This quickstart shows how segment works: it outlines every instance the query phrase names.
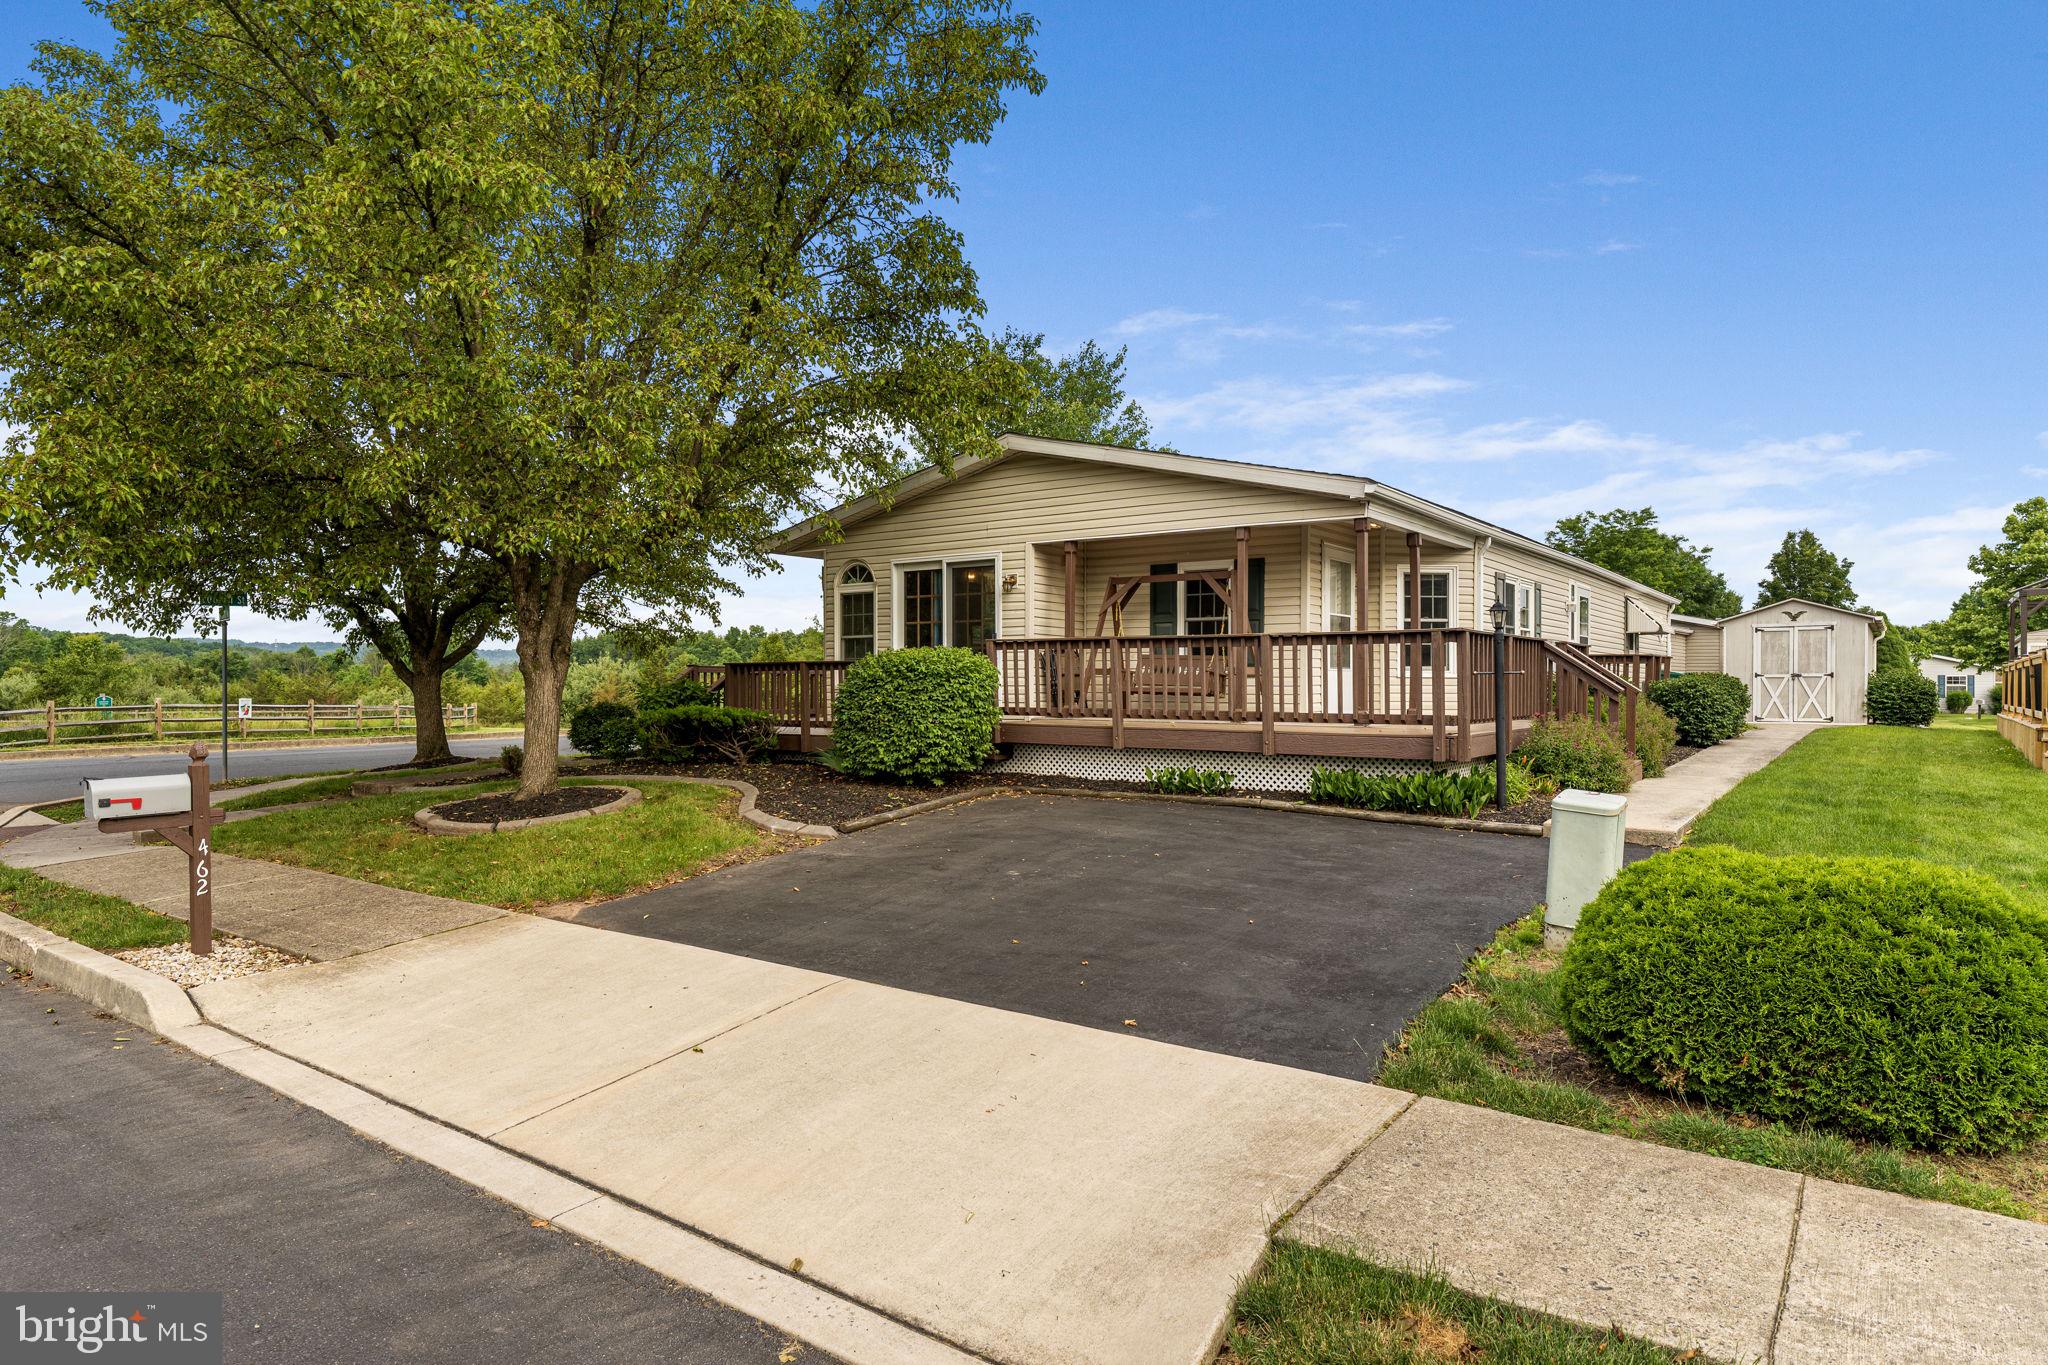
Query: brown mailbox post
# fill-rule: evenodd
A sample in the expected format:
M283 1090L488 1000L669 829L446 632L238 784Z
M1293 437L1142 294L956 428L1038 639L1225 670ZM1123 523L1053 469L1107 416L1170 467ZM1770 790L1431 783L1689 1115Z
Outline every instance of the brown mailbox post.
M227 816L224 809L210 805L210 777L207 764L208 748L203 742L194 742L189 749L190 808L187 812L99 819L96 827L103 832L157 832L187 854L189 869L189 922L191 951L196 955L210 955L212 948L212 888L210 831Z

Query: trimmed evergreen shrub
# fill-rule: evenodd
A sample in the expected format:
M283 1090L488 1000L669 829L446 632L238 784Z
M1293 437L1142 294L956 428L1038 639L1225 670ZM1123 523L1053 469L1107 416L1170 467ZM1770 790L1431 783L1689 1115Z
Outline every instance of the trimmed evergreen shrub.
M1934 682L1914 671L1894 669L1877 672L1869 680L1866 696L1866 711L1871 723L1901 726L1924 726L1930 723L1941 703L1940 690Z
M1869 1138L1943 1150L2001 1152L2048 1133L2048 921L1979 873L1907 859L1764 855L1710 846L1665 853L1625 869L1586 908L1556 978L1562 1015L1574 1039L1641 1083L1770 1119L1832 1125Z
M1670 714L1655 703L1644 698L1638 700L1636 720L1636 754L1645 777L1659 777L1665 772L1670 751L1677 743L1677 726Z
M683 762L700 755L735 764L748 763L772 750L775 744L774 721L768 714L750 710L706 705L687 705L642 712L637 721L638 743L648 757L659 762Z
M1969 709L1973 699L1968 691L1961 689L1951 689L1946 695L1945 702L1946 710L1952 714L1961 714Z
M1610 793L1626 792L1640 773L1639 763L1625 752L1621 738L1608 726L1588 716L1573 716L1538 720L1516 748L1512 757L1537 777L1550 780L1558 787Z
M629 756L639 742L634 708L618 702L602 701L585 706L572 716L569 727L569 738L573 747L584 753L615 760Z
M1989 713L1995 715L2002 712L2002 683L1993 683L1987 692L1985 709Z
M519 776L522 770L524 754L523 745L513 744L503 746L500 751L499 760L504 771L512 776Z
M704 707L719 705L721 700L720 695L707 685L685 674L677 675L642 687L638 699L638 710L644 715L650 712L688 706Z
M1724 673L1691 673L1674 675L1651 684L1645 691L1645 696L1673 718L1679 743L1696 748L1709 747L1741 733L1747 718L1751 702L1749 687L1740 679Z
M979 769L994 752L993 734L998 721L995 666L983 653L961 648L914 648L879 652L856 661L848 670L834 701L831 763L851 775L937 784L946 778Z

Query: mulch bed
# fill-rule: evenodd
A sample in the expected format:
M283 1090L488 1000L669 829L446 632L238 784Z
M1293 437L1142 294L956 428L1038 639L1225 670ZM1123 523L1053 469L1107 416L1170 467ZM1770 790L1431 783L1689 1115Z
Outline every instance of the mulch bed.
M1681 745L1674 745L1667 755L1666 760L1666 771L1671 767L1703 751L1699 748Z
M744 781L760 790L758 807L762 812L805 823L838 826L844 822L894 810L962 791L1033 787L1048 788L1084 788L1109 791L1142 791L1142 784L1020 774L976 773L954 779L941 786L898 784L851 777L810 761L780 761L740 765L702 763L658 764L642 761L629 761L604 765L604 775L669 775Z
M567 814L596 808L622 796L622 789L597 786L563 787L537 798L520 799L512 792L494 794L436 807L435 814L452 822L485 824Z

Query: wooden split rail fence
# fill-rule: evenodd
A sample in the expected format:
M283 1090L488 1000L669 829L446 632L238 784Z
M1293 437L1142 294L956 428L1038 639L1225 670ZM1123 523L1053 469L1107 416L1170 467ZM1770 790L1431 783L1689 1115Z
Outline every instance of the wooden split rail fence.
M123 741L134 743L216 738L220 733L221 709L218 704L157 702L110 706L60 706L51 701L42 707L0 711L0 749ZM252 704L250 718L230 717L231 733L241 740L329 735L403 734L415 729L414 707L410 704L310 703L300 704ZM444 723L451 729L477 727L479 709L473 704L444 706Z

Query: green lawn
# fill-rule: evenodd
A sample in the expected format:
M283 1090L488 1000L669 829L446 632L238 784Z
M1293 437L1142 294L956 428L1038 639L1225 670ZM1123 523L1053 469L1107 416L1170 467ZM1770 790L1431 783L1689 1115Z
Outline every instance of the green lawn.
M108 952L170 944L186 939L189 929L183 921L151 912L127 901L73 888L18 869L0 867L0 910L89 947Z
M1992 1159L1924 1155L1809 1128L1761 1122L1637 1087L1579 1051L1565 1034L1553 975L1560 955L1542 948L1540 914L1503 929L1494 944L1473 959L1458 987L1423 1009L1375 1078L1383 1085L1524 1116L1884 1190L2027 1218L2048 1218L2048 1143Z
M223 827L215 842L220 852L307 867L422 892L512 908L603 898L680 879L761 839L759 832L734 816L735 796L725 789L677 783L642 783L643 803L616 814L496 834L433 836L416 831L409 819L422 806L509 789L509 780L469 786L354 800L277 813Z
M1959 729L1984 731L1996 734L1997 716L1969 713L1952 715L1944 712L1937 714L1932 723L1933 727L1939 729Z
M434 769L421 769L416 773L347 771L282 788L230 799L218 802L223 808L231 811L337 798L350 796L355 782L369 779L407 777L424 782L465 774L475 774L481 777L493 771L497 765L469 763ZM426 804L438 798L430 797L419 804Z
M2048 838L2044 838L2040 814L2048 805L2048 775L2032 767L1990 728L1943 716L1935 729L1865 726L1818 730L1715 803L1692 828L1688 844L1724 844L1759 852L1910 856L1976 869L1997 878L2034 905L2048 912Z
M1463 1292L1438 1276L1410 1274L1284 1239L1274 1241L1260 1270L1241 1287L1237 1300L1238 1317L1219 1365L1436 1365L1449 1361L1482 1361L1494 1365L1664 1365L1700 1357L1670 1351L1615 1331L1588 1328Z

